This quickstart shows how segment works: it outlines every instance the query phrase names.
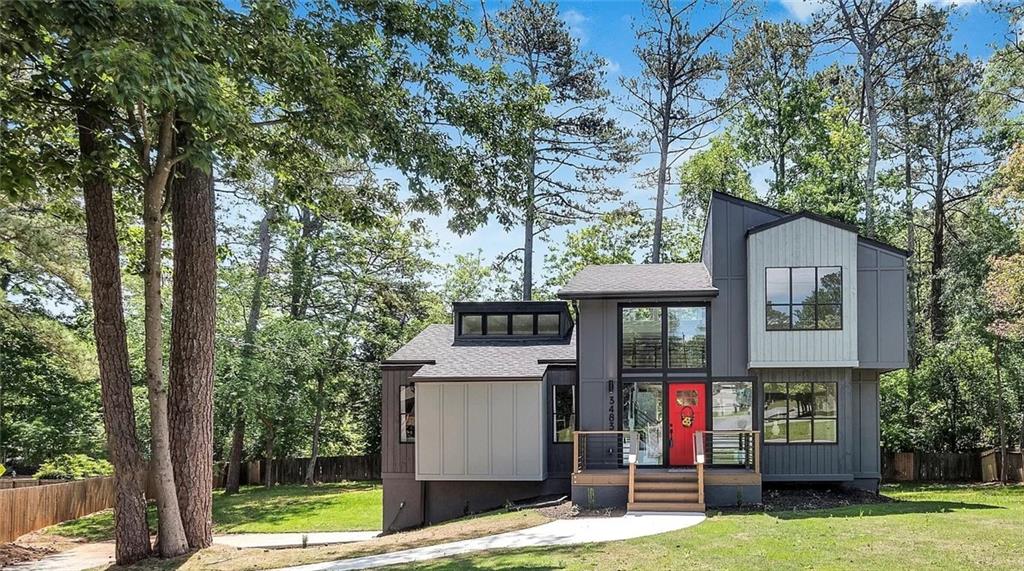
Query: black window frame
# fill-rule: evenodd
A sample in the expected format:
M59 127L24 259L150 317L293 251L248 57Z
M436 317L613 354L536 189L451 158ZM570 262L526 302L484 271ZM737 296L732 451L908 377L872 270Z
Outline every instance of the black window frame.
M835 381L764 381L761 385L761 428L764 444L770 446L791 446L795 445L830 446L837 446L840 438L840 425L839 421L840 401L839 382ZM811 442L803 441L791 442L790 436L790 386L794 384L809 384L813 409L811 416L805 418L810 419L811 434ZM767 393L764 386L773 385L786 385L786 412L785 416L786 436L786 441L768 440L768 434L766 424L771 421L777 421L781 419L768 417L765 407L767 400ZM818 415L816 410L815 395L815 385L835 385L835 415ZM816 420L832 420L835 424L835 441L816 441L814 434Z
M415 384L399 385L399 444L415 444L415 439ZM413 434L410 438L403 428L404 422L410 415L413 419ZM406 407L407 393L411 392L411 398L413 402L412 412L407 412Z
M575 431L577 412L577 405L576 386L573 384L552 384L551 403L551 442L554 444L572 444L573 440L571 437L567 440L558 440L558 421L557 396L558 390L564 388L569 389L572 401L570 417L568 420L568 427Z
M618 304L618 317L617 353L620 379L622 374L635 374L706 373L710 372L711 354L710 349L711 329L710 302L656 302L650 303L636 302ZM623 310L636 308L661 308L661 365L656 367L626 367L623 349ZM705 333L704 346L704 365L699 367L669 367L668 320L668 310L672 308L694 308L702 308L704 312Z
M765 312L764 319L765 331L769 332L816 331L842 331L844 327L843 294L845 287L845 278L843 265L823 265L821 266L769 266L764 268L764 292ZM814 282L814 303L793 303L793 269L810 269L815 269ZM840 292L839 301L823 303L818 301L818 289L820 281L820 271L824 268L839 268ZM788 293L789 303L770 303L768 293L768 274L769 270L788 270ZM794 327L793 310L794 306L806 306L809 305L814 306L814 327ZM773 328L769 327L768 311L773 307L788 308L789 328ZM818 310L820 306L838 307L839 323L837 327L821 327Z
M521 340L536 337L544 339L557 339L563 337L563 313L552 311L474 311L457 313L457 329L459 338L472 339L517 339ZM559 320L556 333L539 334L539 315L554 315ZM532 316L532 334L515 334L513 324L514 316L523 316L525 315ZM492 316L504 316L506 320L506 329L504 334L494 334L489 332L488 318ZM463 322L466 317L481 317L481 334L468 334L463 331Z

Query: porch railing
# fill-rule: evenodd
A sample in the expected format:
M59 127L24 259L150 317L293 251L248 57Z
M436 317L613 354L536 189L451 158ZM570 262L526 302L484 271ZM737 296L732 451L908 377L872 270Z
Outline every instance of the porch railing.
M743 468L760 474L760 431L699 431L694 434L695 454L698 458L696 464L700 465L705 464L714 467L729 468L727 467Z
M615 470L623 468L630 464L630 456L635 457L638 451L639 435L634 431L574 431L573 436L574 473L578 474L590 470Z

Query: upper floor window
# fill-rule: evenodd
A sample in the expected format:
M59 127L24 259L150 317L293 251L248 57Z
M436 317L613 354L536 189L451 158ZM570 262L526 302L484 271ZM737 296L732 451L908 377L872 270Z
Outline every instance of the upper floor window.
M842 268L837 266L823 266L819 267L766 268L766 330L842 330Z
M464 336L560 336L562 331L561 314L557 313L492 313L478 314L464 313L459 315L459 335Z
M621 361L623 369L704 369L707 364L706 322L706 306L679 306L659 305L657 306L625 307L621 308Z

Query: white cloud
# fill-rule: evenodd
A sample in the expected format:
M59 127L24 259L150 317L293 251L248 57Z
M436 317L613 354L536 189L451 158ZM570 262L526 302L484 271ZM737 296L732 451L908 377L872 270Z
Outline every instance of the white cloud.
M607 59L604 67L604 71L609 75L617 75L621 70L621 65L617 62L613 60Z
M917 0L919 4L926 4L935 5L943 7L948 7L953 6L957 8L964 8L977 3L979 0Z
M813 14L819 10L824 3L820 0L779 0L780 2L793 17L799 21L804 22L809 21Z
M589 20L586 16L574 9L570 9L561 13L561 16L564 21L571 26L578 26Z

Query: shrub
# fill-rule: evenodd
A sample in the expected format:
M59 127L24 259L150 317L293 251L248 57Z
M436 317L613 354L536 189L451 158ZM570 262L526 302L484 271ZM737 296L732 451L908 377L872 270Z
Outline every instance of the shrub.
M39 469L34 476L37 479L80 479L90 477L112 475L113 467L108 461L101 459L95 459L82 454L66 454L57 457L41 465Z

